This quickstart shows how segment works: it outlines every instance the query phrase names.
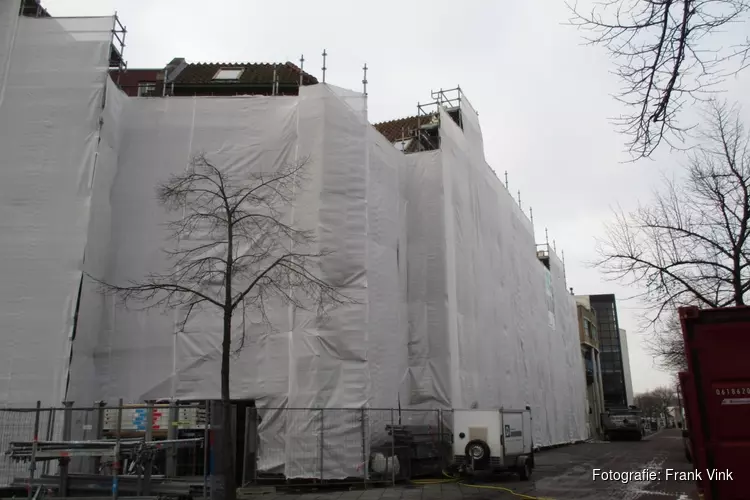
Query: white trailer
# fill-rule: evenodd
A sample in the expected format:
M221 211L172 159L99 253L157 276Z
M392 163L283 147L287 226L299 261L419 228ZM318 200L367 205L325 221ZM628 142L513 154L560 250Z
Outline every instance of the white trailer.
M454 462L461 473L471 473L475 471L510 471L517 472L522 480L527 480L530 476L534 466L531 413L527 406L526 410L501 409L497 410L454 410L454 423L453 446Z

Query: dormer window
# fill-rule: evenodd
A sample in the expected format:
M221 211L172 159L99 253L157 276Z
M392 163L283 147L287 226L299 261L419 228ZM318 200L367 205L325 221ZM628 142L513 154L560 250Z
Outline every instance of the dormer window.
M228 81L238 80L243 72L244 72L244 68L222 68L214 75L213 80Z
M156 82L138 82L137 97L149 97L154 96L156 89Z

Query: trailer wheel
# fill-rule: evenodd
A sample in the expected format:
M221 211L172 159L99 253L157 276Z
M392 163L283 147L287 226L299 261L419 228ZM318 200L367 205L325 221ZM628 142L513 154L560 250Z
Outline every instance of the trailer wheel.
M470 464L473 462L479 465L483 465L490 461L490 448L483 440L475 439L466 444L465 450L465 454L467 458L467 463Z

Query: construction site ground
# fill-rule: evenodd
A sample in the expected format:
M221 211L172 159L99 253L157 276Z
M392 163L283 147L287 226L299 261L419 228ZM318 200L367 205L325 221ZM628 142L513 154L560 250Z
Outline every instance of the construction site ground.
M510 475L496 478L491 483L487 480L474 480L474 486L456 483L402 486L392 488L328 492L324 491L310 492L266 494L258 497L267 500L458 500L466 498L476 500L526 498L593 500L698 500L695 485L692 481L665 480L665 470L692 471L693 467L685 458L680 429L668 429L650 435L640 442L617 441L613 442L590 442L557 448L541 452L535 456L536 466L530 481L522 481L516 476ZM626 483L593 479L593 469L605 471L630 472L647 470L660 472L661 481L633 481ZM516 495L506 490L512 490Z

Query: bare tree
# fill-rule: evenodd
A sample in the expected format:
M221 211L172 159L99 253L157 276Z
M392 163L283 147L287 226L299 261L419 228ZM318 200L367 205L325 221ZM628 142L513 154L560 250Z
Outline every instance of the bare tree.
M739 109L712 101L701 145L688 154L686 177L683 182L665 181L663 192L657 192L652 203L640 206L630 214L616 213L614 222L607 227L606 236L597 243L600 260L594 263L608 278L639 287L644 291L637 295L647 307L646 317L650 325L655 325L665 311L670 316L678 306L695 305L710 308L745 304L750 285L750 155L750 139L739 118Z
M675 394L672 388L668 387L659 387L650 391L636 395L634 398L635 404L641 411L644 416L652 417L662 417L667 421L669 416L669 409L676 401Z
M627 147L634 159L649 157L663 141L673 146L682 141L687 127L680 125L678 115L687 102L705 99L707 92L712 92L726 77L747 67L750 44L750 37L737 45L724 48L709 45L714 35L731 23L747 23L750 4L747 0L604 0L596 3L589 13L582 13L577 4L567 5L572 13L570 23L592 34L586 38L590 44L604 46L613 57L616 74L624 87L616 97L629 111L614 121L628 137Z
M641 411L643 416L647 416L652 417L657 411L658 402L652 393L646 392L647 393L637 394L634 398L634 405Z
M672 387L664 386L663 387L659 387L651 391L651 394L654 400L656 413L664 418L665 422L668 422L670 414L669 407L675 406L676 400L675 393Z
M214 308L222 313L221 378L223 478L226 498L233 500L236 494L235 483L234 444L231 439L230 354L239 352L245 345L244 325L238 336L234 336L233 317L238 310L253 309L270 326L265 306L272 297L301 309L316 308L317 315L324 316L329 308L352 301L339 292L341 284L325 280L312 272L315 262L325 253L314 249L314 233L297 229L285 221L284 212L293 202L294 194L303 188L306 162L286 165L269 172L257 170L240 178L215 165L202 153L193 158L187 172L173 176L157 189L158 200L164 207L179 215L169 226L178 248L166 251L172 264L167 272L150 274L142 280L123 285L100 282L104 292L116 294L127 303L136 302L143 308L164 308L177 310L182 314L177 328L184 330L192 314L204 308Z
M688 368L683 336L679 319L676 314L672 314L666 321L660 323L661 327L656 329L651 337L646 342L646 349L651 354L659 368L668 372L674 372L687 371Z

